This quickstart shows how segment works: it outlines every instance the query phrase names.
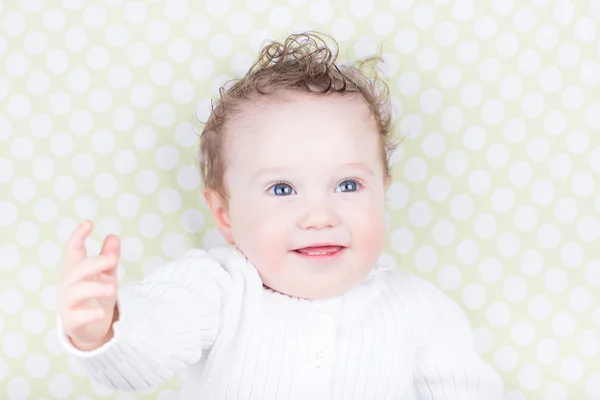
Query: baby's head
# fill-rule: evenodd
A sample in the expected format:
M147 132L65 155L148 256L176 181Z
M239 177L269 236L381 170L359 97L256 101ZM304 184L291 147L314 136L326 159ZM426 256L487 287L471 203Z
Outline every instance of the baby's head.
M292 34L282 43L273 42L262 50L258 61L243 78L221 93L201 135L200 164L206 199L218 229L228 242L235 245L256 267L265 285L278 292L305 298L324 298L339 295L359 284L373 268L383 249L385 240L385 191L390 181L389 156L395 145L391 136L390 107L387 86L379 79L366 77L357 66L335 66L336 54L317 33Z

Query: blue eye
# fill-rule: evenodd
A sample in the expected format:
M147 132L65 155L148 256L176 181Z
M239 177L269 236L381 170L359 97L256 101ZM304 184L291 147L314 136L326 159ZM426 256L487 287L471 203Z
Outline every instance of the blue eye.
M273 194L276 196L288 196L292 194L293 194L293 189L289 184L285 183L278 183L274 185L269 189L269 193Z
M345 180L338 185L338 188L341 188L340 192L354 192L358 190L359 188L359 183L354 180Z

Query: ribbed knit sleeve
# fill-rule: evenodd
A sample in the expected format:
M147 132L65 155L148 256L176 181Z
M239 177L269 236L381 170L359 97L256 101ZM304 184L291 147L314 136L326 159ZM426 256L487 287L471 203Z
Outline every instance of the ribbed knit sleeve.
M460 307L438 289L426 281L422 281L418 286L417 293L420 325L420 344L417 352L414 379L415 390L420 399L435 400L500 400L503 396L503 384L497 372L480 358L475 349L469 320Z
M59 339L69 354L79 359L93 379L108 387L125 390L141 390L156 386L200 359L203 351L211 347L219 332L222 306L232 285L231 276L203 250L194 249L154 271L130 290L122 290L119 294L119 320L113 324L114 336L108 343L93 351L81 351L73 347L62 331L60 319L58 325Z

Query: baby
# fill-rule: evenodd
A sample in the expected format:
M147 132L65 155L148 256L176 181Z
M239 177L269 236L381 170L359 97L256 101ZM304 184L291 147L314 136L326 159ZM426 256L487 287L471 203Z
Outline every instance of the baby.
M99 256L88 257L84 244L93 227L89 221L81 224L66 242L65 263L59 283L58 335L65 349L84 364L91 377L104 385L123 390L143 390L158 385L176 374L184 374L180 399L233 400L267 400L502 399L503 385L497 373L476 354L467 317L447 296L426 281L380 261L385 241L385 193L391 179L388 160L393 147L387 87L378 79L366 76L359 67L335 65L336 54L319 33L291 34L283 43L273 42L264 47L254 67L227 90L222 90L201 136L200 163L205 198L218 229L229 245L211 250L192 249L148 275L130 291L117 291L116 269L120 251L120 240L112 234L105 239Z

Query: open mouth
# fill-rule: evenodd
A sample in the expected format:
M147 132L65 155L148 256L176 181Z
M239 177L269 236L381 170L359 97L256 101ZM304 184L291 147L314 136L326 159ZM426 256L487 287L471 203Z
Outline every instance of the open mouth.
M301 248L296 249L292 251L304 257L317 258L332 258L342 253L347 247L336 245L319 245L317 246L312 246Z

